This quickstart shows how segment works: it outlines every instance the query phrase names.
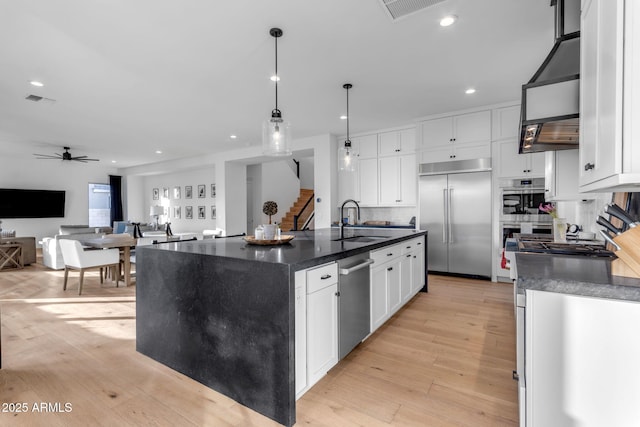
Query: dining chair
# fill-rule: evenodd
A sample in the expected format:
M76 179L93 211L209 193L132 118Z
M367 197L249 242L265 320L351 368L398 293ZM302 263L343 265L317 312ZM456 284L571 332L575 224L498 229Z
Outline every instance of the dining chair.
M100 268L100 283L103 283L102 271L104 267L112 267L116 269L117 274L115 274L116 286L119 287L119 278L120 252L117 248L101 250L91 250L87 251L83 250L81 243L77 240L69 239L61 239L59 242L65 266L63 291L67 289L68 275L70 269L79 270L79 283L78 296L82 291L84 274L85 270L92 268Z

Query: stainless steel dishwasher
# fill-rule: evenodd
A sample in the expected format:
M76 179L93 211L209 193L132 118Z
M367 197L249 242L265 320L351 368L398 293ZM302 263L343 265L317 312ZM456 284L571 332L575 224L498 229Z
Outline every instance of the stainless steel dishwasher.
M344 357L370 333L370 271L369 267L374 261L368 257L369 253L365 253L343 259L338 261L339 276L338 285L338 309L339 343L338 350L340 360Z

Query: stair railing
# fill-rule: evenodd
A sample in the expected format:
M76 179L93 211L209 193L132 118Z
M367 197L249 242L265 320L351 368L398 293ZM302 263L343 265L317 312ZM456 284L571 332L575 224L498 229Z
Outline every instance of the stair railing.
M305 211L310 204L311 202L314 198L315 193L313 193L307 200L305 204L298 213L298 214L294 215L293 220L293 230L296 231L298 230L298 221L299 219ZM307 220L304 225L305 227L309 225ZM312 211L309 216L309 217L313 216L314 212Z

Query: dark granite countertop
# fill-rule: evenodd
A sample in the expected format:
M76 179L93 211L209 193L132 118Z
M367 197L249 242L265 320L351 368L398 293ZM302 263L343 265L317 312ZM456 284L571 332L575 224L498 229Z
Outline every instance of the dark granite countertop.
M367 242L335 241L340 235L340 229L332 228L282 233L295 235L294 239L288 244L273 246L262 246L249 244L241 237L237 237L168 243L140 247L135 250L158 250L209 255L213 256L290 265L294 270L298 270L376 249L405 240L425 235L427 231L400 229L368 229L349 227L344 230L344 237L359 236L386 236L386 239Z
M605 258L516 252L517 290L521 294L528 289L602 298L636 301L640 301L640 279L611 275L611 258Z

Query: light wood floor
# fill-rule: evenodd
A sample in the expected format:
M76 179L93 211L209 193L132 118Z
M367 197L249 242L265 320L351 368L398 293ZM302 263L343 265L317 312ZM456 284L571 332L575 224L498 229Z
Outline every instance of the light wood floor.
M0 305L2 325L2 369L0 373L0 404L27 402L28 413L0 412L0 426L115 426L138 425L176 426L274 426L278 424L254 412L135 351L135 287L118 288L107 280L101 289L97 274L86 276L82 297L77 296L77 275L72 276L68 291L62 292L63 274L36 264L21 271L0 273ZM324 426L517 426L517 387L511 377L515 364L515 340L512 292L510 285L440 276L430 276L430 292L419 294L388 322L340 363L297 403L297 425ZM33 404L51 403L49 412L33 412ZM71 403L71 412L50 412L54 410L64 411L65 403Z

